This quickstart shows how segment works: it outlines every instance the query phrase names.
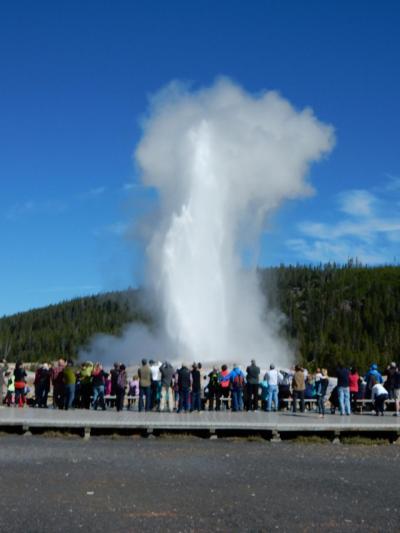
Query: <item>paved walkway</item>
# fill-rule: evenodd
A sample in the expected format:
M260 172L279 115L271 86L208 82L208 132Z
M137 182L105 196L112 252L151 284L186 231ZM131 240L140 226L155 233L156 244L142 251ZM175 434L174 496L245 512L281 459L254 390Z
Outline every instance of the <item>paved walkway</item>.
M105 412L99 411L76 410L64 411L49 409L45 410L30 408L11 408L1 407L0 412L0 427L15 426L27 428L72 429L125 430L130 429L153 431L171 430L178 431L199 431L204 430L212 432L236 430L243 431L298 432L395 432L400 434L400 418L393 417L391 412L379 417L372 414L368 414L344 416L327 414L325 418L320 419L316 413L298 413L294 415L288 412L276 413L254 412L246 412L234 413L230 411L191 413L141 413L129 411L118 412L111 410Z

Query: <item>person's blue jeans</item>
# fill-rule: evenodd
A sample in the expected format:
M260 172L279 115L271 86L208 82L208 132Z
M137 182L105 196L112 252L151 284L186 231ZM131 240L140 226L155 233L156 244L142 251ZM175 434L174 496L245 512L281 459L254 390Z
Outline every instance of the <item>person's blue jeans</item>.
M151 410L151 386L145 387L140 386L139 389L139 407L138 405L139 412L143 411L145 407L146 412ZM144 407L144 402L143 400L145 397L145 405Z
M201 410L201 393L199 392L193 391L192 394L192 399L191 410L194 411L196 410L199 411Z
M181 412L182 410L187 411L189 410L189 390L187 389L183 389L179 391L179 407L178 412Z
M97 409L99 403L103 410L105 409L105 402L104 395L105 389L104 385L93 386L93 409Z
M65 386L64 407L66 410L72 408L75 397L75 384L67 384Z
M268 391L267 410L270 411L272 410L272 402L274 402L274 410L278 411L278 386L276 385L269 385Z
M232 410L235 411L241 411L243 408L243 401L242 390L240 389L233 389L232 392Z
M340 414L343 415L343 414L350 415L351 410L350 405L350 391L349 387L338 387L338 392L339 404Z

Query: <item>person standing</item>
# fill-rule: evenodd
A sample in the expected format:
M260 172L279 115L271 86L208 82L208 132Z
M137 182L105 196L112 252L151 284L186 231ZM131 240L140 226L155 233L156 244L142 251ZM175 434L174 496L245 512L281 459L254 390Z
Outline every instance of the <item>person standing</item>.
M63 371L64 391L64 409L67 410L72 408L74 404L75 395L76 379L76 372L73 366L73 360L68 360L66 366Z
M177 412L179 413L183 411L188 412L189 410L189 398L191 382L191 375L189 370L186 364L183 362L181 367L178 371L178 376L179 398L179 407Z
M328 373L327 369L322 369L321 375L319 377L318 381L316 381L316 389L317 407L320 418L325 416L325 399L329 383Z
M109 401L109 406L111 407L115 407L115 402L117 386L117 385L120 363L116 362L114 362L113 367L110 371L110 379L111 385L110 396L113 396L112 397Z
M36 405L40 408L47 408L47 404L48 396L50 389L50 385L51 377L49 367L47 363L43 363L39 368L35 376L35 390L36 394L35 401Z
M297 400L300 400L300 409L301 413L304 413L305 407L304 396L305 398L305 377L303 369L300 365L296 365L295 370L292 381L293 400L292 405L292 410L295 414L297 410Z
M191 384L192 388L191 390L192 394L191 401L191 411L196 411L201 412L201 376L200 372L196 363L193 363L192 367L191 376Z
M400 416L400 371L396 364L396 370L393 377L393 398L395 401L395 411L394 416Z
M140 413L145 409L145 411L151 411L151 372L150 368L147 363L147 359L143 358L142 361L142 366L138 369L139 383L139 405L138 407ZM144 400L145 398L145 404Z
M93 409L97 410L99 404L103 411L107 410L106 409L105 400L105 383L108 376L108 373L105 372L101 363L97 362L94 366L92 373L93 404Z
M8 368L7 363L5 359L3 359L0 364L0 405L3 405L4 399L5 398L4 391L4 386L6 385L5 374L7 372Z
M351 411L350 404L350 386L349 377L350 373L348 369L340 362L338 365L336 374L338 379L337 383L339 403L339 407L340 415L350 415Z
M260 372L260 368L256 364L256 362L253 358L250 365L246 368L247 396L247 411L258 410L259 381Z
M159 411L160 407L160 402L161 380L161 374L160 372L161 362L155 362L151 359L149 363L150 364L151 376L151 408L155 410Z
M233 369L229 375L231 385L232 407L232 411L237 412L243 410L243 391L245 383L245 379L244 374L237 364L233 364Z
M60 358L57 365L52 368L51 380L53 385L53 407L56 408L63 409L64 405L65 388L63 376L63 372L65 367L65 360L62 358Z
M119 371L116 392L116 408L118 412L123 410L124 404L125 395L127 383L128 382L127 377L126 368L124 364L120 364Z
M349 384L350 398L351 410L353 413L356 412L358 395L359 393L359 383L360 377L358 373L358 371L356 367L352 367L349 376Z
M174 369L171 364L167 360L160 366L161 380L161 389L160 410L162 411L166 410L170 412L173 412L174 400L173 391L172 387L173 383Z
M274 404L274 411L277 411L279 409L278 394L278 384L283 378L282 374L276 369L274 364L270 364L270 370L265 373L264 380L268 382L268 390L267 411L272 411L272 401Z
M26 380L27 374L23 365L22 361L17 361L15 366L14 373L15 398L15 405L18 405L18 407L23 407L25 403L25 394Z
M216 406L216 410L219 410L219 406L217 403L219 384L218 380L219 376L218 367L214 366L212 371L208 375L209 380L207 388L208 408L209 412L214 410L214 401Z

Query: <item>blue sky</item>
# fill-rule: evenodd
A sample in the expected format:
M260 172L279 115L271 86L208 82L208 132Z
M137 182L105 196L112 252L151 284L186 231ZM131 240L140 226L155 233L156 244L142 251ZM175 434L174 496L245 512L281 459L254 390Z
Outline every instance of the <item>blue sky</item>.
M153 207L154 195L139 185L132 155L141 135L140 120L146 111L149 96L173 79L188 81L195 87L211 84L218 75L227 75L251 92L274 88L298 108L310 106L320 120L334 125L337 143L329 158L311 168L310 179L316 191L313 197L287 203L269 224L263 236L259 264L342 262L353 256L370 265L400 261L400 148L399 144L400 90L400 3L396 1L227 1L100 1L70 2L3 2L0 8L0 252L0 316L78 296L139 285L143 274L143 246L127 228Z

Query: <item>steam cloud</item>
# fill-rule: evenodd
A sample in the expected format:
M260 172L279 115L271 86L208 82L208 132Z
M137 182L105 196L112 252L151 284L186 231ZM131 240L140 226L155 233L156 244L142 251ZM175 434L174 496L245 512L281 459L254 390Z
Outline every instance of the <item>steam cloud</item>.
M181 358L206 362L223 361L248 362L252 357L286 366L291 360L290 349L278 334L280 317L266 309L265 296L260 295L255 269L244 268L242 259L244 246L255 246L266 219L285 200L309 195L312 190L306 179L309 165L331 150L334 143L333 129L316 120L310 108L298 112L276 92L265 92L255 96L248 93L228 79L220 79L210 88L193 92L178 84L172 84L153 97L149 115L144 124L143 137L136 150L136 158L145 185L156 188L160 197L161 216L148 247L150 281L159 299L165 321L159 339L134 327L127 329L122 341L103 337L94 340L93 350L123 355L129 346L131 362L145 356ZM153 353L144 353L148 347Z

